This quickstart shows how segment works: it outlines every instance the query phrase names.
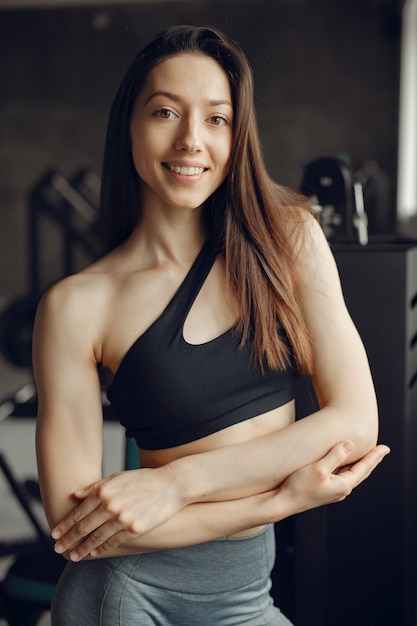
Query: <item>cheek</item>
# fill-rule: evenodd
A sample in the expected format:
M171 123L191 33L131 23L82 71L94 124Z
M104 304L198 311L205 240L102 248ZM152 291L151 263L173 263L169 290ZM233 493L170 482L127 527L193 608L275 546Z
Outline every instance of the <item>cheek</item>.
M132 150L132 160L134 169L138 177L143 183L148 184L150 179L150 175L147 166L147 160L143 158L143 152L140 150Z
M152 161L152 148L153 144L145 137L141 136L140 140L136 137L132 142L132 159L136 170L142 170L146 169L146 165Z
M231 132L226 143L224 153L225 162L225 166L228 170L230 168L229 167L232 155L233 145L233 140Z

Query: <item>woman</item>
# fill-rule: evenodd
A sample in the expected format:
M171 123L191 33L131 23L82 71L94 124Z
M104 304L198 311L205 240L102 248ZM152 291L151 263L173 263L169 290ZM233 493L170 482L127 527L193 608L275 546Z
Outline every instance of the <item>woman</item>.
M304 199L270 181L263 164L254 113L252 75L245 56L236 44L214 29L181 26L161 34L136 57L117 94L110 115L102 179L102 213L107 254L92 266L56 284L42 299L35 324L34 363L39 399L37 446L42 497L58 552L70 560L55 595L52 613L53 626L177 624L182 626L290 624L269 597L270 573L275 555L271 523L294 513L343 498L368 475L389 449L377 446L377 408L365 351L344 305L337 272L329 248ZM141 468L102 478L102 415L100 378L128 435L137 438ZM294 382L302 374L311 374L321 409L300 421L294 422Z

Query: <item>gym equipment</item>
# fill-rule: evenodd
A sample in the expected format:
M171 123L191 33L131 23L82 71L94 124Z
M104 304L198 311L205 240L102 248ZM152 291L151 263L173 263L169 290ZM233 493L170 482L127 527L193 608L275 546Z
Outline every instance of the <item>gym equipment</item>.
M360 180L354 178L347 160L341 157L328 158L324 157L314 160L305 166L301 187L301 192L305 195L311 197L313 202L313 207L320 215L320 221L327 240L334 242L358 242L363 245L368 244L368 221L364 204L363 186Z
M42 294L52 283L80 269L79 264L80 250L85 262L91 262L96 259L99 253L99 242L97 222L100 188L100 179L88 169L80 169L68 180L60 173L55 170L47 171L30 191L28 207L29 251L28 273L30 293L13 301L0 315L0 351L4 357L16 367L31 368L32 331L37 305ZM51 223L58 228L60 243L57 252L58 258L43 260L46 249L57 243L47 230L51 228ZM49 246L44 246L43 227L49 240Z
M3 356L8 361L17 367L28 368L32 367L31 366L32 333L37 303L30 297L23 297L16 300L4 311L0 315L0 350Z
M95 226L97 221L97 208L83 195L88 187L87 171L78 172L74 177L78 188L74 187L61 173L52 170L47 172L37 185L32 189L29 195L29 236L30 246L29 273L32 298L37 301L47 287L54 282L80 269L77 265L76 250L80 249L87 254L88 262L96 259L99 254L99 243ZM57 276L42 276L42 269L45 274L47 269L41 264L42 251L41 226L44 218L48 218L59 229L61 238L61 246L58 251L61 266Z

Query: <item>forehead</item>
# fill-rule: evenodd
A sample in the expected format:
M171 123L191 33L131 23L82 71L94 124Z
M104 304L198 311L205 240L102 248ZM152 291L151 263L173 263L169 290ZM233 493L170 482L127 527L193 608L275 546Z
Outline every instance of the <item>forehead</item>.
M149 73L144 85L142 92L148 95L153 91L168 91L174 93L184 94L185 89L187 94L193 93L204 95L211 98L227 98L231 103L231 90L228 76L218 62L209 56L197 53L182 53L165 58L154 67Z

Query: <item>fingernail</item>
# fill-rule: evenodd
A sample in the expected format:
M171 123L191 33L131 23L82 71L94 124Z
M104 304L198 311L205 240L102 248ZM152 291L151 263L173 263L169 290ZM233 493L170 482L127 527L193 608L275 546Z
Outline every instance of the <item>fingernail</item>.
M75 562L79 560L79 553L77 552L71 552L70 555L70 559Z
M353 443L351 441L348 441L344 442L343 446L346 452L351 452L353 449Z
M91 551L90 554L93 557L97 556L98 552L98 551L99 550L95 549Z
M64 546L62 544L58 543L56 545L55 543L54 549L56 553L60 554L64 552Z
M62 536L61 535L60 531L54 529L51 534L52 538L54 539L58 539Z

